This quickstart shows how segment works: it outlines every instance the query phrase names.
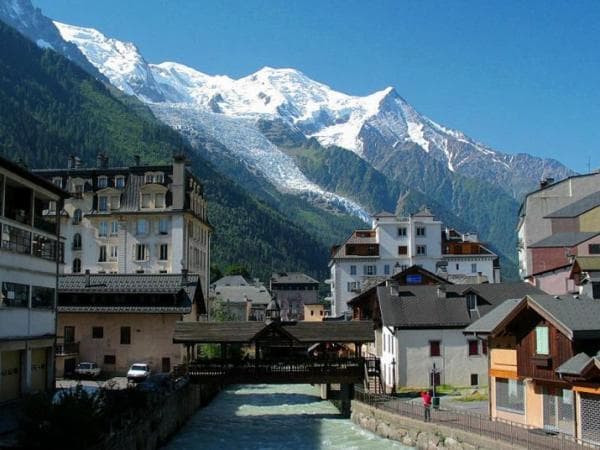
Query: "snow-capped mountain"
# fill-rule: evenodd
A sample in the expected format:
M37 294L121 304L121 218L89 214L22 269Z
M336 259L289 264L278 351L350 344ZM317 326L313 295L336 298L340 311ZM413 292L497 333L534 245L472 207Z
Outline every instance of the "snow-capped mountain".
M282 120L294 132L299 132L308 138L314 137L325 147L336 146L353 152L390 176L402 169L389 164L392 159L408 149L420 148L424 157L443 162L449 171L497 184L513 196L518 197L545 176L560 178L573 173L555 160L543 159L524 154L512 155L496 151L455 130L449 129L420 114L391 87L364 97L347 95L309 78L297 70L265 67L253 74L236 80L226 76L211 76L181 64L170 62L148 64L134 45L106 37L96 30L55 23L64 39L77 45L91 63L116 86L146 102L167 123L184 131L201 132L216 139L260 171L280 188L293 190L314 188L304 180L294 162L263 136L256 125L258 120Z
M103 78L99 71L88 61L75 45L63 39L51 19L43 15L39 9L33 7L30 0L0 0L0 20L15 28L21 33L37 44L40 48L50 48L57 51L76 63L83 68L89 73L99 78Z

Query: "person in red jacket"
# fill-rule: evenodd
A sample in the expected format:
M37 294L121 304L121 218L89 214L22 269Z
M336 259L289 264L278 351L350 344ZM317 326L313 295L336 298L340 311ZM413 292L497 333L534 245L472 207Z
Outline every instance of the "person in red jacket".
M427 421L431 421L431 414L432 398L431 393L427 391L423 391L422 393L421 391L421 397L423 402L424 412L424 420Z

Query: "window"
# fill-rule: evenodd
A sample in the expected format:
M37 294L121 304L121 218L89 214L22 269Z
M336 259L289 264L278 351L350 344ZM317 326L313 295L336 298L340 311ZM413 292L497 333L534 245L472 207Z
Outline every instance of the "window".
M75 209L73 215L73 224L76 225L80 223L81 223L82 217L82 213L81 209Z
M478 374L471 374L470 376L471 386L477 386L479 385L478 378Z
M119 176L115 177L115 187L119 189L123 189L125 186L125 177L123 176Z
M536 336L536 355L549 355L549 328L546 326L539 326L535 328Z
M407 228L405 227L399 227L398 230L398 236L401 237L406 237L407 235Z
M105 176L102 176L98 177L98 182L97 180L98 187L99 189L106 188L108 185L108 178Z
M154 182L157 183L163 183L164 181L164 177L163 173L159 173L154 176Z
M52 308L54 304L55 290L52 288L47 287L33 286L32 289L32 308Z
M377 269L376 265L366 265L364 266L363 267L363 271L364 275L369 276L373 276L377 274Z
M118 221L112 221L111 223L111 227L110 234L113 235L118 235L119 228Z
M390 275L390 266L389 264L385 264L384 267L384 275Z
M416 236L419 237L425 237L426 235L426 228L424 227L416 227Z
M471 266L471 273L476 273L477 271L477 265L476 263L472 263Z
M488 346L487 339L486 341L485 339L481 341L481 350L483 355L487 355L488 353Z
M522 381L512 379L496 378L495 386L496 390L496 404L498 409L505 409L519 413L524 413L524 386Z
M350 268L350 273L351 275L355 275L357 274L357 270L356 265L351 265Z
M29 305L29 285L7 282L2 282L2 296L3 294L2 306L27 308Z
M164 235L168 234L170 221L169 220L168 218L160 218L159 221L159 234L163 234Z
M104 212L108 211L108 197L106 196L99 196L98 199L98 209L100 212Z
M112 210L116 210L120 208L120 195L110 196L110 209Z
M73 237L73 242L72 246L73 250L81 250L82 246L82 241L81 234L77 233L75 233Z
M477 298L476 294L470 293L466 295L467 306L469 311L476 311L477 309Z
M456 263L456 269L457 271L461 269L459 269L460 267L459 263Z
M99 248L99 255L98 262L106 262L107 258L107 250L106 245L101 245Z
M416 247L416 251L417 255L422 255L422 256L427 254L426 246L424 245L417 245Z
M588 249L589 254L600 254L600 244L589 244Z
M441 356L441 341L437 340L435 341L431 341L429 342L430 346L430 357L436 357Z
M108 234L108 223L105 221L101 221L99 224L98 232L98 236L101 237L106 237Z
M147 234L148 232L148 220L144 219L139 219L137 220L136 229L136 233L139 235Z
M73 261L72 266L72 273L80 273L81 271L81 261L79 258L75 258Z
M350 292L359 292L360 290L360 282L348 282L347 285L347 291Z
M104 355L104 364L109 365L115 365L116 363L116 356L114 355Z
M165 206L165 195L161 193L155 195L155 208L164 208Z
M141 207L144 208L150 208L152 203L152 195L150 194L142 194L142 203Z
M120 328L120 344L123 345L127 345L131 344L131 327L127 326Z
M153 183L153 175L151 174L147 174L145 177L145 182L148 183Z
M96 327L92 327L92 338L95 339L102 339L103 337L103 327L99 326L94 326Z
M398 249L398 254L401 255L407 255L408 253L408 247L406 246L399 246Z
M112 260L116 260L118 257L118 247L116 246L110 246L110 259Z
M163 261L169 260L168 259L168 244L161 244L160 246L159 259Z
M469 356L478 356L479 354L479 347L478 340L469 340L468 343L468 352Z
M136 260L141 261L148 259L149 254L148 256L147 246L144 244L137 244L136 247Z

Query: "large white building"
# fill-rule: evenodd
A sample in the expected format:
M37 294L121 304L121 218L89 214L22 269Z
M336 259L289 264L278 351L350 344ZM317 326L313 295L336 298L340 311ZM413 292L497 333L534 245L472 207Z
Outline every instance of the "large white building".
M442 222L435 218L429 209L425 208L409 217L398 217L393 214L384 212L373 216L372 229L357 230L342 244L333 248L329 265L331 274L330 280L332 316L339 316L348 310L347 302L363 290L370 280L381 280L415 265L445 277L460 275L484 275L481 279L490 282L499 281L499 270L493 269L498 256L475 241L472 235L461 235L452 230L444 230Z
M56 332L56 293L58 275L62 269L63 244L59 238L60 234L51 205L60 204L66 193L47 181L35 176L20 166L0 158L0 224L1 232L0 261L0 405L4 402L14 400L29 392L46 390L54 385L54 347Z
M68 168L41 170L36 172L72 194L65 202L62 222L63 234L70 244L65 250L65 273L83 273L88 270L92 273L179 273L183 270L199 274L204 298L208 297L211 227L207 218L207 204L204 198L202 183L187 169L184 157L176 157L171 165L142 165L137 157L132 167L109 167L107 158L99 154L96 167L82 167L77 158L70 158Z

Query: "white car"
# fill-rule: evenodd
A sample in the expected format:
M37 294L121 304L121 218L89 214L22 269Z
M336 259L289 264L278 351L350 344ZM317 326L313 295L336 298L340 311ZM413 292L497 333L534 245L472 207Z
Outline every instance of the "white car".
M127 377L128 381L136 382L145 380L151 373L149 365L145 363L133 363L127 373Z
M95 378L99 376L101 372L101 370L96 363L92 362L80 362L75 369L75 374L80 377L90 377Z

